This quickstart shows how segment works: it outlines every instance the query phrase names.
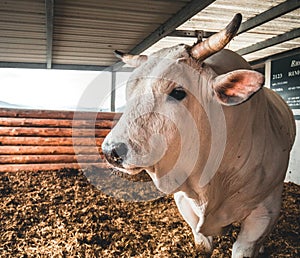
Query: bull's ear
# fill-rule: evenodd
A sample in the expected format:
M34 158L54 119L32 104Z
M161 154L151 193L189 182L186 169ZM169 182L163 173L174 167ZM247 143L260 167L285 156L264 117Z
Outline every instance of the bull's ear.
M249 70L237 70L218 76L213 80L212 86L218 101L222 104L227 106L236 105L241 103L247 100L250 96L256 92L263 86L264 82L264 76L260 73L255 71Z
M114 53L116 57L120 59L125 63L130 66L134 67L138 67L139 66L145 62L146 62L148 57L145 55L136 55L126 54L120 51L116 50L115 49Z

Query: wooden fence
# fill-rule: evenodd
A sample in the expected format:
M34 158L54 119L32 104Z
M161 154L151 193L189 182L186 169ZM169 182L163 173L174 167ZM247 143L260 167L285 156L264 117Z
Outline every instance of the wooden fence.
M119 118L121 114L117 113L99 112L100 113L86 112L56 111L25 110L9 109L0 109L0 172L34 171L43 170L55 170L65 168L78 168L92 166L107 167L100 157L101 151L101 145L104 138L109 132Z

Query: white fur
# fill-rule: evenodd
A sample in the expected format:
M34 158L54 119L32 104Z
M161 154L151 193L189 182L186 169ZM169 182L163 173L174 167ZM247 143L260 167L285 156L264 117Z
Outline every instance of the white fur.
M212 248L212 235L219 234L223 227L236 221L242 221L242 229L234 246L232 257L255 257L262 245L263 238L269 233L275 223L280 209L282 184L289 159L289 153L295 137L295 126L291 112L279 97L267 89L262 90L249 100L237 106L225 107L220 105L211 86L218 74L238 69L249 69L249 65L238 55L227 50L222 51L200 65L188 55L185 46L180 46L164 49L149 57L146 62L136 69L127 85L127 93L128 105L121 119L104 141L103 149L113 143L122 142L128 146L129 152L123 164L128 173L134 174L144 169L149 173L158 189L167 193L173 192L178 209L193 231L196 245L200 252L209 252ZM168 101L167 97L171 90L181 85L187 92L187 97L180 102Z

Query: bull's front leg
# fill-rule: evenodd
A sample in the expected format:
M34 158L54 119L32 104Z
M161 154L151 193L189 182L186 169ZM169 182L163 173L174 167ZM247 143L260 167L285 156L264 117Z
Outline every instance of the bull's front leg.
M236 241L233 246L232 254L232 258L241 258L248 257L252 258L257 257L258 253L263 252L263 248L262 243L267 234L269 234L278 218L280 210L281 202L282 185L278 185L273 191L267 198L263 201L242 221L241 230Z
M210 253L212 250L212 237L207 237L200 233L199 230L204 221L204 213L206 205L198 205L196 201L187 197L186 196L184 192L178 192L174 194L174 198L179 211L192 230L194 237L196 248L200 253Z

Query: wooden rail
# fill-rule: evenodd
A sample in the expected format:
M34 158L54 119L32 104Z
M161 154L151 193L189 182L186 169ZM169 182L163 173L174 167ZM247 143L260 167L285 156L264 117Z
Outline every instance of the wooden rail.
M77 168L95 166L104 168L108 167L101 157L101 145L104 139L121 115L120 113L98 112L100 113L87 112L55 111L35 110L0 109L0 172L34 171L45 170L56 170L64 168Z

